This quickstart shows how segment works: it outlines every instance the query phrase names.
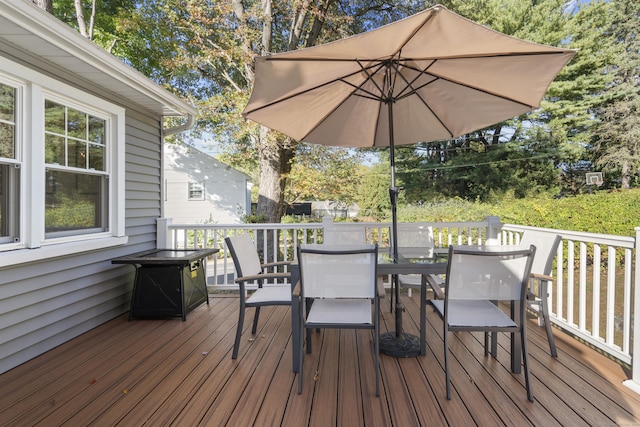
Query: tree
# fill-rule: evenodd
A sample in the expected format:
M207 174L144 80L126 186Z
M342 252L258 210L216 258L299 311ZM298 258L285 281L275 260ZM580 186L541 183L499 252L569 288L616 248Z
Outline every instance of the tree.
M198 126L192 136L210 135L226 144L230 158L240 159L247 165L251 156L259 167L259 190L257 214L270 222L278 222L284 210L284 198L287 179L294 164L298 144L284 136L243 120L240 113L246 104L253 82L253 60L258 55L307 47L340 38L375 27L407 15L423 5L411 1L397 2L353 0L305 0L293 3L250 0L233 0L229 2L158 0L141 3L129 21L122 23L123 42L117 44L114 52L128 59L135 67L176 92L193 100L199 109Z
M52 0L32 0L33 3L40 8L50 13L54 13L53 12Z
M613 56L602 39L606 36L608 3L601 1L571 4L563 0L524 1L520 0L450 0L444 4L466 17L504 33L535 42L580 49L577 55L562 71L549 88L541 108L528 114L473 132L451 141L436 141L418 145L414 153L400 154L397 158L398 174L406 191L407 202L427 201L440 196L458 196L469 200L486 199L497 193L511 191L519 197L542 191L558 192L564 188L576 190L573 178L578 170L584 183L583 169L589 165L587 151L593 130L597 124L594 113L602 102L600 94L609 79L601 71L603 64L610 64Z
M300 144L296 156L296 161L287 179L286 199L289 203L318 200L329 200L348 205L353 204L356 195L354 191L361 179L360 166L363 156L361 152L338 147L329 147L313 144Z
M55 0L50 11L56 17L75 29L84 37L103 47L107 51L111 52L116 44L120 40L119 29L119 24L128 18L136 6L135 0L95 0Z
M610 177L619 179L622 188L629 188L633 178L640 179L640 22L638 18L640 11L640 5L636 2L614 0L612 4L610 33L616 58L613 65L604 66L603 72L613 77L611 83L604 92L606 103L597 113L601 122L594 136L595 163Z
M390 173L388 160L381 159L381 161L366 168L362 175L362 180L355 193L355 199L360 208L360 216L366 216L383 217L385 213L390 212L390 198L389 194L390 182Z

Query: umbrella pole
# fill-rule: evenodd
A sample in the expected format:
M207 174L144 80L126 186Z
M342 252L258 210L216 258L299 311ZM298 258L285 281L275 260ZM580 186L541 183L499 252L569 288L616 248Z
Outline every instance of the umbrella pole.
M400 298L398 274L393 274L392 279L394 288L395 306L395 323L396 321L395 333L391 332L380 335L380 352L387 355L395 357L417 357L420 353L420 342L418 337L403 332L402 323L402 318L403 308ZM392 101L388 101L389 127L389 136L391 180L391 186L389 190L392 214L391 240L393 255L393 261L396 265L399 260L399 254L397 242L397 196L400 190L396 187L395 176L395 164Z

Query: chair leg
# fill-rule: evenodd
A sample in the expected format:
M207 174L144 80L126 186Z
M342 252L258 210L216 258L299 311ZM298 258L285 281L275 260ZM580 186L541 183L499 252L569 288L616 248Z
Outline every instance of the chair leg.
M497 358L498 344L498 334L497 332L493 332L492 334L491 353L491 354L493 358Z
M445 324L444 337L444 349L445 369L446 387L446 391L447 399L450 400L451 398L450 384L449 361L448 338L448 331Z
M530 402L534 401L533 393L530 382L530 376L528 356L528 352L526 336L524 329L520 332L521 340L521 344L523 361L525 378L525 382L527 394L527 397Z
M254 317L252 329L252 334L256 334L259 317L260 311L260 306L256 306L255 308L255 312Z
M239 313L239 317L236 334L232 355L232 359L236 359L238 354L240 341L243 327L245 312L245 306L241 301Z
M312 352L312 337L311 330L307 330L309 331L306 331L306 352L307 354L311 354Z
M306 329L300 320L299 329L299 340L298 359L299 365L298 380L298 394L302 394L303 368L303 364L304 354L303 350L304 344L303 345L304 337L304 330Z
M393 276L391 276L390 283L390 312L393 312L394 296L394 280Z
M485 331L484 334L484 355L486 358L489 354L489 333ZM491 343L493 343L493 341L495 340L491 339Z
M420 297L420 352L421 356L426 356L426 304L427 306L426 292L421 292ZM422 289L426 289L423 286Z
M379 302L376 300L374 303L375 315L374 336L374 347L375 359L376 381L376 396L379 397L380 393L379 378L380 374L379 359L379 339L380 333L379 329L380 319L379 306Z
M546 283L543 286L541 283L541 302L540 307L549 344L551 356L553 357L557 357L557 352L556 348L550 320L549 315L547 288Z

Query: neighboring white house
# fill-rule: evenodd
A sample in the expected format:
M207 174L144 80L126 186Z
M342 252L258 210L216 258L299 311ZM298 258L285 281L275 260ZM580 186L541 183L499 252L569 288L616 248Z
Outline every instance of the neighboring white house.
M191 128L196 110L29 1L21 0L0 0L0 374L128 311L134 272L132 266L111 264L113 258L157 248L157 221L162 215L162 146L164 136ZM168 129L162 125L168 116L184 117L184 125Z
M164 217L173 219L174 223L192 224L196 223L219 223L226 224L242 222L242 215L250 213L251 199L251 177L229 166L209 155L191 146L172 144L165 143L164 148Z

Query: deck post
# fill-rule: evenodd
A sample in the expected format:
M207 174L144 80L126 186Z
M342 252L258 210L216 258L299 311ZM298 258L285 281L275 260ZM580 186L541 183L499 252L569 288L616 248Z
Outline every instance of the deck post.
M635 227L636 234L635 245L635 265L634 296L632 318L633 344L631 366L631 379L624 381L623 384L640 395L640 227Z
M172 223L172 218L157 218L156 243L156 249L174 249L173 240L173 233L169 229L169 227Z
M323 216L322 219L323 230L325 230L332 227L334 220L333 222L333 217L329 216Z
M502 224L498 216L488 216L485 218L487 223L486 242L487 245L495 245L499 244L499 237Z

